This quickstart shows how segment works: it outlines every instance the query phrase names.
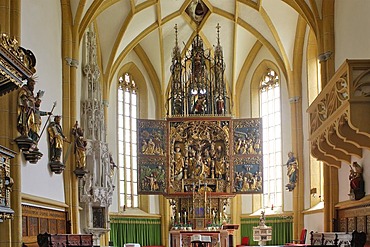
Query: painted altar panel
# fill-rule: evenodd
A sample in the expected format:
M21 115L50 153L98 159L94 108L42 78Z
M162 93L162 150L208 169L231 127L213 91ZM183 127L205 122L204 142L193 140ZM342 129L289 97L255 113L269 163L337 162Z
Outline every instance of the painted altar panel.
M232 144L232 161L234 174L233 175L233 193L248 194L257 193L259 194L263 192L263 166L262 143L262 118L252 118L250 119L234 119L232 122L233 137Z
M204 184L207 191L213 193L219 193L228 194L232 193L231 186L231 176L232 172L230 164L230 118L209 119L200 118L186 120L182 119L169 119L169 152L168 195L192 195L192 193L197 192L199 188L196 188L195 184Z
M139 165L138 177L139 185L139 194L161 194L166 193L167 182L166 181L166 159L163 157L157 156L159 157L139 157L138 161Z
M166 129L166 125L167 125L166 121L156 120L148 120L138 119L138 148L139 146L138 152L138 156L166 156L167 136Z
M138 119L138 191L139 194L165 194L167 186L166 178L167 168L167 122L159 120L146 120Z

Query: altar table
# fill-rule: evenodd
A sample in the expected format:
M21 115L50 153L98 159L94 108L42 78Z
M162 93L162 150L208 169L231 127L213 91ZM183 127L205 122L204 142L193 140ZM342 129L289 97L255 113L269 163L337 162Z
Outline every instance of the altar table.
M217 246L224 247L229 247L229 234L227 230L193 230L189 231L181 230L171 230L169 234L170 234L170 246L173 247L192 247L191 238L194 235L209 236L211 239L211 243L207 246L213 247Z

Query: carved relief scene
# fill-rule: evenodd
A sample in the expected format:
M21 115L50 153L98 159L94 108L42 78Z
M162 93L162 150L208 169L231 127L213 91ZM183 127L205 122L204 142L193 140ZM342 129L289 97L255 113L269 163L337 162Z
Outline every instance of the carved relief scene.
M234 184L233 191L236 193L262 193L262 180L263 182L262 173L262 126L260 118L250 119L241 119L233 121L233 157L234 173L233 178Z
M244 193L248 192L253 193L262 193L262 188L263 188L262 184L263 179L262 174L262 157L251 157L241 158L239 157L234 159L234 192L239 193Z
M139 152L138 150L139 156L148 155L154 155L165 156L166 142L166 137L165 133L166 123L161 121L148 120L144 121L138 121L139 131Z
M169 166L169 193L187 192L191 192L195 182L202 181L207 184L207 188L213 192L217 192L230 193L230 161L229 120L221 120L219 121L190 121L178 122L174 121L169 123L170 127Z
M158 193L160 194L166 192L166 179L165 177L166 171L165 163L164 159L154 159L151 157L140 157L139 160L140 165L138 177L139 177L138 181L140 182L139 191L141 194L148 193L152 194L154 193Z

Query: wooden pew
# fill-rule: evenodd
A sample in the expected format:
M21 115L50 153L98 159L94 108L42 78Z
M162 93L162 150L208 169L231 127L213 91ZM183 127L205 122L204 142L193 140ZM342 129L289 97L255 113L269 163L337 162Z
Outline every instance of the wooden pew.
M311 246L326 246L349 247L364 247L364 246L366 242L366 235L364 232L360 232L354 231L352 233L338 232L315 232L311 231L310 233L311 237L310 239L311 243Z
M42 234L38 234L37 239L39 247L52 247L56 246L65 247L92 247L93 245L93 235L91 234L51 234L46 233Z

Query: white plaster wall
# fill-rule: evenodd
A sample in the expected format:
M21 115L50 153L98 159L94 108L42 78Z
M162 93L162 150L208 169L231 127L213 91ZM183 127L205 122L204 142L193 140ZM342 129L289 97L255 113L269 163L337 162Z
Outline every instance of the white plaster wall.
M323 221L324 215L321 211L320 213L310 214L306 214L304 217L304 226L307 230L307 234L306 242L310 243L309 242L310 236L309 234L311 231L318 232L323 232L324 230L324 226Z
M348 164L342 162L341 168L338 171L338 177L340 182L338 183L339 191L339 200L340 202L345 201L349 199L348 195L350 191L349 176L350 172L350 168Z
M159 207L159 196L157 195L150 195L149 198L149 212L147 213L154 214L163 214L165 209Z
M36 73L38 77L38 81L35 87L35 92L41 89L45 91L41 108L46 111L50 111L55 100L57 103L54 114L62 114L62 75L61 38L61 9L59 1L41 0L37 1L22 1L21 8L21 45L26 48L31 50L36 57ZM39 150L43 153L43 157L35 164L26 163L22 156L22 182L21 191L25 193L58 201L65 202L64 193L63 174L57 175L51 172L48 166L48 146L45 132L41 138L39 145ZM43 123L46 122L47 117L43 117Z
M309 105L307 78L307 62L306 64L307 59L306 52L303 52L302 65L302 79L301 77L302 83L302 114L303 146L303 161L299 161L299 169L303 169L303 178L299 179L304 179L304 196L304 208L306 209L310 207L310 187L311 189L310 180L310 167L309 163L310 155L310 144L308 140L309 134L309 116L306 111ZM305 36L305 41L303 49L305 51L307 51L307 43L309 31L309 28L307 28Z
M253 200L253 195L241 195L241 210L241 214L251 214L253 213L252 209L253 210L252 206Z
M366 49L370 43L370 31L368 27L370 24L370 18L368 12L370 8L370 1L366 0L355 0L351 1L341 0L337 0L335 3L335 63L336 70L346 59L369 59L370 55L370 49ZM348 200L348 194L350 189L349 184L349 180L348 178L350 169L348 163L342 163L342 165L338 172L338 176L340 181L339 186L339 201L344 201ZM370 169L366 169L369 165L370 151L363 149L363 153L362 158L352 157L352 162L355 161L364 166L365 190L366 194L369 194L370 190L370 183L365 181L370 174Z
M346 59L351 59L355 58L360 59L368 59L370 56L370 49L366 49L370 43L370 32L369 28L370 24L369 12L370 6L370 1L366 0L337 0L335 3L335 65L336 70Z
M118 152L117 149L117 120L116 116L117 112L117 103L116 105L117 97L117 83L118 82L114 81L110 89L109 96L108 116L107 131L107 142L112 153L113 157L117 157ZM153 93L154 91L151 85L151 81L143 65L140 60L134 52L131 52L124 60L121 64L123 66L128 63L132 62L136 65L143 75L147 86L148 92L148 101L147 105L139 107L148 107L148 114L147 119L155 119L155 105ZM110 211L115 212L119 211L118 198L119 197L118 184L119 180L117 171L116 175L118 176L114 179L116 188L113 195L113 199L112 204L110 207ZM150 213L155 214L159 214L159 203L158 196L149 196ZM119 160L115 159L117 166ZM111 78L118 78L116 75Z

